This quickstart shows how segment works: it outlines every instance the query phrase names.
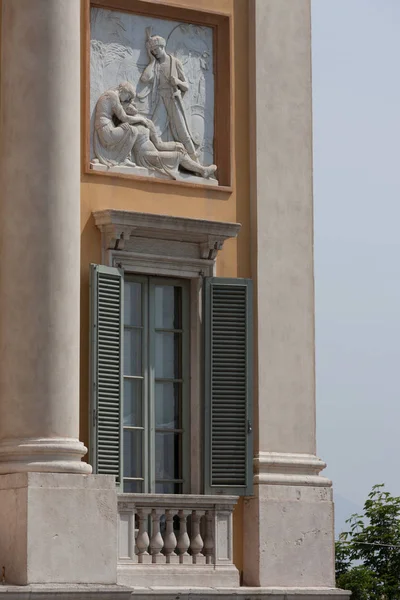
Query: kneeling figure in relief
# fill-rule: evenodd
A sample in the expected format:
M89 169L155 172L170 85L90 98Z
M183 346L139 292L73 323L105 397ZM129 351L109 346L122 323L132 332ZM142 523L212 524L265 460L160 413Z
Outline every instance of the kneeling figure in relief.
M182 143L173 141L165 142L160 140L152 121L139 114L134 102L135 94L133 86L128 82L123 82L117 88L111 89L103 93L97 102L95 114L94 143L94 152L99 162L109 167L120 165L125 166L139 166L159 173L172 179L177 179L179 167L207 179L213 176L217 168L216 165L203 166L191 158Z

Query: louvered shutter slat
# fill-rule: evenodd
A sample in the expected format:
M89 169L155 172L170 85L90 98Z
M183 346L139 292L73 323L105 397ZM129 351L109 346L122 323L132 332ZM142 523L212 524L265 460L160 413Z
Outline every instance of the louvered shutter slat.
M252 492L252 437L251 433L252 387L251 375L252 369L252 284L251 280L215 278L206 278L204 287L205 359L205 405L206 409L205 424L206 447L205 456L205 485L207 493L231 493L246 495Z
M96 265L91 265L91 329L92 337L91 350L92 356L91 360L92 378L91 386L92 396L91 406L93 423L91 445L91 461L95 472L101 474L115 475L117 484L121 482L122 425L121 423L122 387L123 284L122 273L119 269Z

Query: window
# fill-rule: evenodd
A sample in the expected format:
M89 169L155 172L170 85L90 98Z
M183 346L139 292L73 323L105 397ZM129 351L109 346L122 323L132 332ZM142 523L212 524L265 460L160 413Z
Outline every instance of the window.
M187 442L189 419L189 292L187 282L180 280L126 276L124 282L124 342L123 365L123 492L182 493L188 489L188 453L184 450Z
M92 420L90 458L95 473L114 475L121 491L133 493L190 493L190 432L198 432L203 451L202 464L203 490L207 493L250 495L252 488L252 385L251 381L252 363L252 305L251 280L209 277L202 280L203 294L202 318L203 328L203 351L195 359L203 376L200 396L195 401L201 404L202 423L190 423L190 369L189 356L194 356L189 328L189 281L131 275L117 268L91 265L91 409Z

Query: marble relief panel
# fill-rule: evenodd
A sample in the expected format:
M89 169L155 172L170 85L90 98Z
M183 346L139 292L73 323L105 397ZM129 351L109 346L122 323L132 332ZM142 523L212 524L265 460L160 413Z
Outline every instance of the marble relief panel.
M213 60L213 29L210 27L91 7L90 87L91 142L90 149L91 167L100 170L108 169L172 179L190 178L196 181L218 184L214 158L214 83Z

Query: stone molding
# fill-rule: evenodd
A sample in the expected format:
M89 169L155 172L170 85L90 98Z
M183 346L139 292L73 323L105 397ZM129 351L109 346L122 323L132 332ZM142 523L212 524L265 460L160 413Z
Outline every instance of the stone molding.
M150 170L146 168L137 166L133 167L123 165L113 166L109 167L105 165L91 161L90 164L90 169L95 172L100 173L105 173L113 175L136 176L149 178L157 180L172 182L177 181L197 185L204 185L210 187L218 187L219 183L217 179L213 178L206 178L183 172L184 171L177 171L175 175L175 179L172 179L166 175L154 170Z
M320 476L319 473L326 467L326 463L314 455L309 454L268 452L259 452L253 461L254 471L254 484L287 485L316 486L319 487L331 487L332 483L328 478Z
M328 587L310 587L304 588L282 587L252 587L226 588L204 587L204 578L202 584L198 586L185 587L176 585L172 586L131 587L119 585L50 584L46 585L11 586L7 585L0 586L0 594L7 594L7 600L31 600L36 597L40 600L44 598L56 598L60 600L92 600L96 598L103 600L113 600L117 598L125 600L132 600L133 595L136 600L189 600L217 600L221 598L228 600L321 600L350 600L350 592Z
M203 494L199 495L189 494L154 494L148 493L144 494L126 493L118 493L118 508L123 509L132 508L137 505L143 507L160 508L179 509L206 510L211 509L224 511L233 511L240 497L232 495L207 495Z
M109 209L110 210L97 211L93 213L96 225L102 233L104 250L124 250L126 241L132 236L160 239L168 241L172 240L180 242L197 243L199 247L201 260L215 260L218 253L227 239L237 237L241 227L240 223L223 222L146 213Z
M5 439L0 442L0 474L5 474L27 472L40 472L88 474L92 473L92 467L87 463L80 460L87 453L87 449L82 442L77 439L69 438L27 438L25 439Z
M191 279L197 278L201 275L208 276L213 276L214 264L214 260L197 259L193 259L175 256L155 254L152 255L143 253L114 251L108 251L108 259L104 262L109 266L121 268L128 272L133 273L170 277L182 277Z

